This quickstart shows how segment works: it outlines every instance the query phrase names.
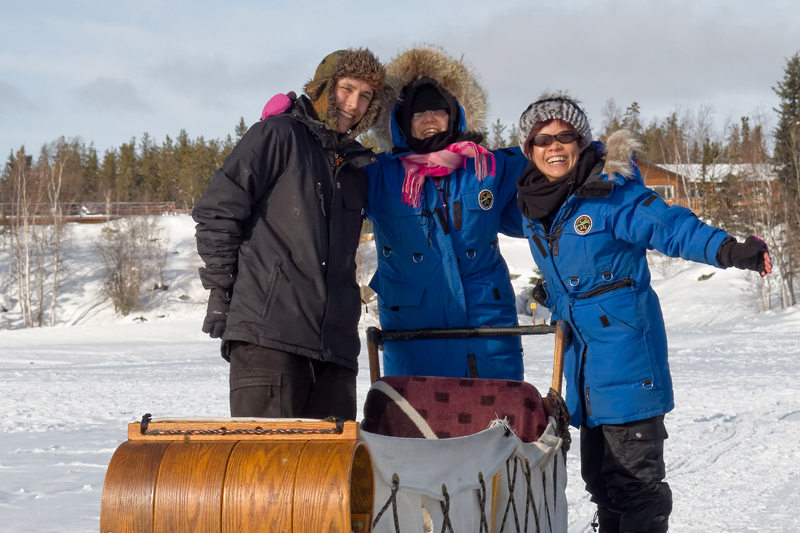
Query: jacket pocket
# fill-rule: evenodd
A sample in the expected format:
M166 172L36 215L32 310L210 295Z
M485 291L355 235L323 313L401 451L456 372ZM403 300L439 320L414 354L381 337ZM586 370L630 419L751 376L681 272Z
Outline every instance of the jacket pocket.
M382 302L386 307L409 306L419 306L426 288L419 283L415 283L394 275L378 271L374 276L369 285L378 295Z
M278 284L280 279L284 277L282 269L282 260L276 260L271 274L270 275L267 286L266 299L262 312L262 317L267 318L274 302Z
M484 236L489 225L487 224L491 209L500 210L503 208L498 205L494 205L494 200L493 191L487 188L475 191L465 192L462 195L462 199L464 208L464 219L462 223L464 230L468 231L477 236ZM483 202L480 198L483 191ZM491 197L491 201L486 199Z
M575 301L572 310L572 315L581 336L587 345L587 355L585 367L587 381L593 388L648 380L652 382L653 376L649 344L645 335L644 318L636 294L630 284L625 284L626 280L622 280L616 284L608 285L609 290L598 292L591 297ZM614 289L610 288L619 285Z
M378 295L380 321L383 328L390 330L404 330L431 327L431 317L425 305L421 305L427 288L420 282L413 282L397 276L383 272L379 270L372 279L370 286Z
M608 435L614 437L608 440L611 451L625 469L634 475L642 482L657 482L663 480L666 475L663 458L663 452L664 440L668 438L663 419L663 415L617 425L605 425L604 432Z
M513 290L507 270L504 264L498 264L490 272L474 277L470 277L463 280L467 306L471 317L496 318L506 310L514 308L513 314L516 315L516 304Z

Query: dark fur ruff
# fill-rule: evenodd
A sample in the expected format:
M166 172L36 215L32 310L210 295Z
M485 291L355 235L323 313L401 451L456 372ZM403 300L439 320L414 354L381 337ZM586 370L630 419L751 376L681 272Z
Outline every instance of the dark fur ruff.
M427 77L437 80L441 86L456 98L465 111L467 130L471 132L480 133L484 127L487 108L485 93L478 83L474 71L461 59L453 59L440 48L429 45L420 45L402 53L386 65L386 88L382 95L381 110L372 130L382 150L389 151L393 148L391 132L391 114L403 88L414 80Z
M313 103L320 119L337 131L337 115L335 111L335 95L337 80L344 78L352 78L366 82L374 90L375 94L364 115L355 127L343 138L348 141L352 141L359 135L367 131L373 125L380 111L381 97L385 85L385 68L371 51L365 48L343 50L330 55L322 63L336 54L335 63L329 68L323 68L323 64L318 68L314 78L308 81L304 87L304 91Z

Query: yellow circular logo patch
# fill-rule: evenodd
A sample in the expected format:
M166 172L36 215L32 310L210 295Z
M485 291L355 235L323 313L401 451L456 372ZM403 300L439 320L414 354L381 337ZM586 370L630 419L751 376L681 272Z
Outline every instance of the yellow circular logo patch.
M592 225L592 219L587 215L581 215L575 220L574 227L577 234L581 235L585 235L591 231Z
M478 197L480 206L484 210L489 210L493 205L494 200L492 192L488 189L480 190Z

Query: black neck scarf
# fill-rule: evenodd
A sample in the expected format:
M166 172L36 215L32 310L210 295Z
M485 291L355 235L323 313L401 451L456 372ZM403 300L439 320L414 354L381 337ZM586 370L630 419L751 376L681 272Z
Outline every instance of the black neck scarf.
M571 194L585 183L598 163L602 163L602 159L596 146L590 144L580 155L575 167L566 175L554 181L549 181L532 160L517 182L518 196L517 200L518 206L526 218L534 220L541 219L550 222L555 214Z

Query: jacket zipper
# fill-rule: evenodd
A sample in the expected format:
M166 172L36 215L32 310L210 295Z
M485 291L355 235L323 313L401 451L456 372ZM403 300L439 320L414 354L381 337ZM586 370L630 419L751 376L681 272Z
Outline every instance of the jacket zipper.
M269 279L268 288L269 292L262 312L262 317L267 318L272 305L275 299L275 294L278 277L283 278L282 265L281 260L276 260L274 264L273 271Z
M317 185L317 189L318 197L320 201L321 210L324 217L328 217L327 216L325 208L324 195L322 191L322 186L320 182L318 182Z
M586 411L588 416L592 416L591 404L590 399L590 389L589 387L585 387L585 391Z
M633 284L633 278L625 278L609 285L600 286L585 294L580 296L576 297L576 300L586 299L590 298L616 290L622 288L627 287L631 287Z
M334 152L331 167L332 178L331 183L332 187L331 202L331 217L330 226L325 219L325 233L326 237L324 250L325 254L325 260L323 263L326 273L326 289L327 287L327 271L328 267L327 263L329 258L330 236L333 228L331 227L334 223L333 208L337 192L337 183L338 173L343 165L343 158L338 154ZM321 329L320 346L320 350L322 354L321 360L325 362L324 341L324 327ZM322 324L324 325L327 317L328 307L329 303L326 304L325 313L322 319ZM322 194L321 198L323 205L323 214L325 216L324 201Z

